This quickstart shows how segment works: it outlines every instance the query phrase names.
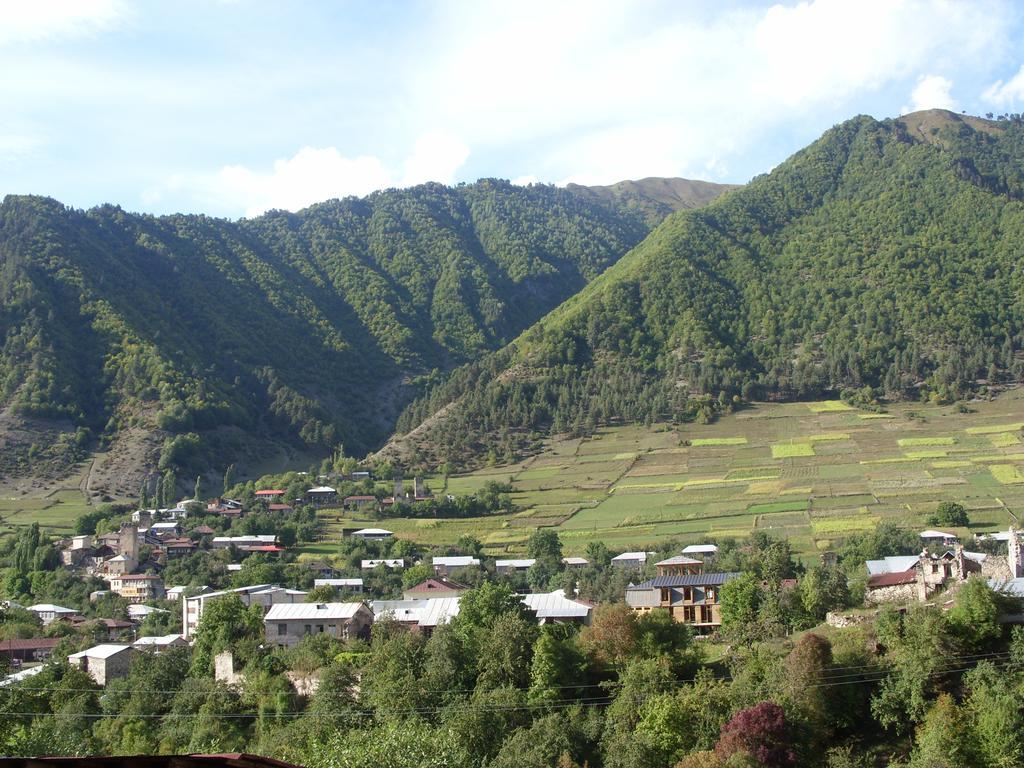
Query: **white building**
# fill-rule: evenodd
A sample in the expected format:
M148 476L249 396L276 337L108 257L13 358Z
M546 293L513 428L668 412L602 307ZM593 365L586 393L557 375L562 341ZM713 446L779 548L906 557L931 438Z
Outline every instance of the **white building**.
M314 580L314 587L325 586L330 586L344 591L361 593L363 590L363 579L359 578L319 578Z
M266 613L273 605L282 604L303 603L308 592L286 589L274 584L260 584L235 589L213 592L184 598L182 602L183 620L182 625L185 638L190 639L198 627L204 608L212 601L232 594L237 595L246 606L260 605Z
M212 549L226 549L234 546L239 549L244 549L256 547L273 546L277 544L277 539L276 535L270 534L265 535L220 536L212 538L211 545Z
M682 550L683 555L693 556L696 555L704 557L714 556L718 550L718 546L711 544L696 544L694 545L689 545Z
M53 604L35 604L26 609L38 615L44 626L49 624L57 619L70 617L78 614L77 610Z
M394 533L385 529L373 528L365 528L356 531L351 534L352 537L359 538L366 540L385 540L391 538Z

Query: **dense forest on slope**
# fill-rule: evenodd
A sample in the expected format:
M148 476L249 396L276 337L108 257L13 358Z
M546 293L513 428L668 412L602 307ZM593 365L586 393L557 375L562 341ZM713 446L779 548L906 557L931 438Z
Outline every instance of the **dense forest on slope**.
M51 445L78 449L125 434L128 427L166 435L163 463L223 466L251 439L289 442L317 451L343 443L352 455L366 451L386 438L407 395L409 378L447 369L501 346L592 279L643 239L653 224L684 202L644 197L643 184L617 196L486 180L453 188L433 184L319 204L295 214L280 211L237 222L194 216L151 217L107 206L85 211L70 209L49 198L9 196L0 207L0 405L7 435L11 419L58 423L65 436ZM29 472L51 449L8 443L3 473Z
M647 421L690 418L735 398L810 398L847 389L867 395L957 397L981 385L1024 378L1024 278L1020 246L1024 239L1024 127L1016 120L989 121L934 110L884 122L860 116L835 127L767 175L701 209L673 214L630 254L525 333L512 346L457 371L409 407L398 424L401 431L415 430L416 439L391 445L408 459L459 460L489 444L507 452L531 432L578 430L609 420Z

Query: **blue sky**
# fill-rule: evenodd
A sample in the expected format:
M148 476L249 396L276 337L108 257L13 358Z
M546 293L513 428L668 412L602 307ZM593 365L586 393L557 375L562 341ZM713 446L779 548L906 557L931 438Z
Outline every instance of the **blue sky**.
M918 108L945 107L977 114L1024 111L1024 8L1013 2L826 0L785 4L646 0L401 2L226 1L38 0L0 3L0 193L41 193L82 208L110 201L131 210L159 213L182 211L237 217L276 207L296 210L318 200L432 180L451 183L493 176L519 181L603 183L658 174L741 183L769 169L832 125L858 113L887 117Z

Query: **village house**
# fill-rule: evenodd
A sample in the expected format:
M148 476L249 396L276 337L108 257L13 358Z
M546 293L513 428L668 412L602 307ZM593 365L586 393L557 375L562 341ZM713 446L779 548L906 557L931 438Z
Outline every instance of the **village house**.
M741 574L733 572L723 573L703 573L703 562L680 554L657 563L658 575L653 579L626 588L626 603L638 613L645 613L657 608L664 608L675 621L692 625L699 636L715 632L721 625L720 587Z
M432 558L432 566L435 574L442 576L447 576L453 571L461 568L472 567L479 567L481 563L478 558L470 556L436 556Z
M982 553L966 552L958 543L953 549L932 553L926 548L917 556L897 556L865 562L869 575L864 602L869 604L923 602L951 584L965 581L971 574L982 574L987 556Z
M37 662L43 662L50 658L55 646L60 642L60 638L37 637L35 638L10 638L0 641L0 657L12 663Z
M536 563L536 559L500 559L495 561L495 571L499 574L504 574L520 572L525 572Z
M353 537L369 541L378 541L390 539L394 533L386 529L372 528L363 528L349 534Z
M443 578L438 579L429 578L405 590L403 596L407 600L427 599L441 597L456 597L469 590L468 586Z
M336 503L338 499L336 489L329 486L320 486L309 489L304 496L309 504L319 507L327 506Z
M60 606L54 604L44 603L30 606L26 609L37 615L45 627L57 619L67 619L78 614L77 610Z
M365 603L358 602L344 603L318 603L280 604L272 606L264 618L265 642L282 647L293 647L308 635L325 633L338 639L361 638L368 639L374 616Z
M83 623L82 627L88 631L90 631L95 639L104 639L108 642L112 642L116 641L126 632L131 630L134 626L132 622L119 619L107 618L99 618L97 619L90 619Z
M192 638L197 628L206 605L213 601L229 595L236 595L246 606L260 605L265 613L275 604L291 604L304 602L307 592L299 590L286 589L274 584L259 584L227 590L206 593L182 598L182 631L186 639Z
M203 585L202 586L191 588L187 586L175 586L166 590L165 599L172 601L176 601L182 598L186 591L190 591L195 595L201 595L214 591L209 586Z
M252 535L228 536L214 536L210 544L213 549L227 549L233 547L242 551L265 551L268 547L278 551L276 534L256 534Z
M119 554L103 562L101 569L102 572L107 579L133 572L138 565L137 561L125 554Z
M109 582L111 590L132 603L141 603L152 600L163 598L165 591L164 584L161 578L153 574L124 574L110 577Z
M143 621L150 615L157 613L169 613L169 611L151 606L135 603L127 605L127 613L129 618L132 622L139 623Z
M646 564L648 554L647 552L625 552L611 559L611 566L619 568L640 569Z
M197 545L189 538L172 538L164 541L163 546L167 558L170 559L187 556L192 554L197 550Z
M582 557L568 556L570 557L562 557L562 563L568 568L581 569L589 565L589 561Z
M102 644L68 656L69 665L76 667L88 673L99 686L104 687L108 682L127 676L136 652L131 646L118 644Z
M932 547L936 548L945 547L952 547L958 542L958 538L956 534L931 529L920 532L919 537L922 541L922 546L926 548Z
M548 593L537 593L522 595L521 599L528 609L536 615L539 624L572 624L589 625L593 609L593 605L587 602L567 598L564 590L559 589Z
M382 566L391 569L400 569L404 568L404 560L400 558L394 558L392 559L363 559L361 562L361 570L371 570Z
M135 650L156 653L160 653L173 648L188 647L189 643L181 634L172 633L164 636L146 636L138 638L132 645Z
M359 578L318 578L314 580L314 587L325 586L330 586L342 591L357 593L363 592L363 579Z
M289 514L293 512L293 508L289 504L281 503L272 503L268 505L268 511L283 514Z
M715 544L695 544L684 547L681 554L692 557L696 557L706 562L709 558L713 558L717 554L718 548Z
M276 500L284 496L285 491L282 489L262 489L255 491L254 495L259 500L263 500L268 502Z
M349 510L357 510L365 507L377 505L377 497L370 495L351 495L346 497L342 501L342 505Z
M176 521L154 522L145 532L150 541L162 542L168 539L175 539L181 537L181 525Z
M441 624L446 624L458 615L460 598L456 596L450 597L434 597L422 599L376 600L371 603L375 621L384 620L394 621L415 632L428 636Z

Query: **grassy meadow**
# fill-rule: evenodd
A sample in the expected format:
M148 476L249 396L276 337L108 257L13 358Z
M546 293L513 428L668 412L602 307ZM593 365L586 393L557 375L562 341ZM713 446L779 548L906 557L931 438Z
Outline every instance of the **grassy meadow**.
M919 528L941 500L958 500L969 508L972 533L1003 528L1024 511L1023 391L1011 391L990 402L971 403L969 414L950 406L895 404L882 413L857 410L839 401L755 405L706 425L607 428L588 439L552 439L543 453L513 465L492 467L467 475L428 479L434 492L471 493L489 480L510 481L520 513L490 517L452 520L388 519L384 524L398 535L429 544L448 544L467 533L481 539L490 553L521 552L530 533L540 526L557 528L568 553L581 553L589 541L600 540L614 548L641 548L672 536L695 543L709 536L744 536L759 528L787 537L806 556L829 548L851 533L871 530L881 519ZM327 510L328 529L367 522L370 518Z

